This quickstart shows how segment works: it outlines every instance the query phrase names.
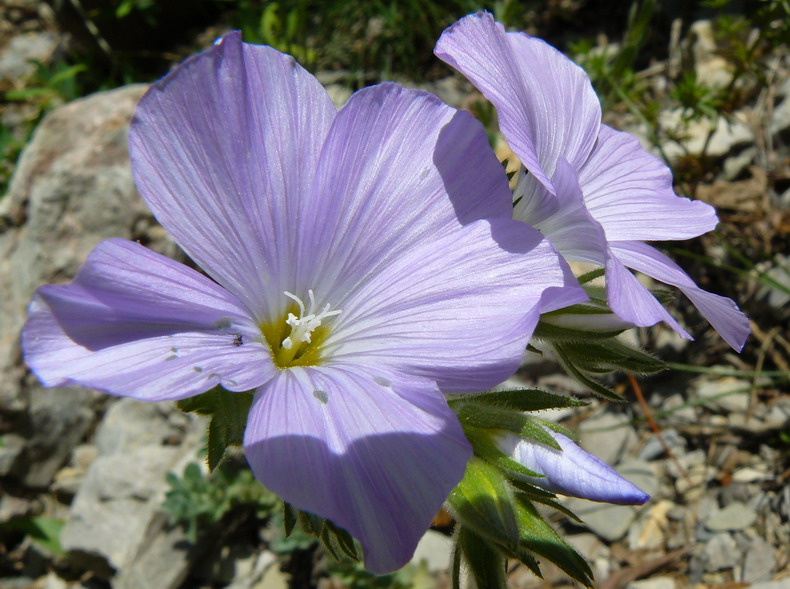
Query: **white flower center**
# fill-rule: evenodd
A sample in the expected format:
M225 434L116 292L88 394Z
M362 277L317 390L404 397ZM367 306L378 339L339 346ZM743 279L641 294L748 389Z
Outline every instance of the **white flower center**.
M304 302L297 296L287 291L283 291L285 295L292 299L298 304L300 314L297 318L293 313L289 313L286 322L291 328L290 334L281 342L282 349L291 350L295 344L297 348L303 343L311 343L311 333L321 325L323 320L329 317L340 314L342 310L330 310L330 304L326 304L320 312L316 313L315 297L312 289L308 289L308 294L310 306L309 310L306 310Z

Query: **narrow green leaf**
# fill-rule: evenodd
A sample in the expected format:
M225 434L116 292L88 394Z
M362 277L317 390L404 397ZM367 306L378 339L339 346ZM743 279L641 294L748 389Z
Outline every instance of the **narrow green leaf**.
M569 374L597 395L608 400L616 402L624 402L624 399L606 387L583 374L573 363L573 362L567 355L562 344L554 344L553 346L558 358L563 366Z
M462 554L462 550L456 541L454 545L451 567L451 585L452 589L461 589L461 572Z
M463 427L469 426L484 429L498 429L520 433L529 418L522 412L500 406L480 403L476 403L473 399L456 399L451 406L458 417Z
M486 392L478 394L462 396L463 400L512 408L524 412L537 411L556 408L577 407L587 406L587 402L537 389L516 389L496 392ZM449 401L451 408L456 399Z
M506 560L502 553L493 546L491 542L479 536L464 526L461 526L456 537L457 548L462 554L469 575L478 589L506 589Z
M349 558L357 562L361 561L361 556L359 552L352 536L345 530L335 525L330 520L325 520L324 527L328 529L331 533L332 539L338 548Z
M212 416L208 426L207 449L207 463L210 472L213 472L220 464L225 456L227 447L226 440L227 436L225 431L223 422L215 416Z
M515 504L521 536L522 545L532 552L548 559L576 580L588 587L592 587L593 574L587 562L544 521L529 501L523 498Z
M297 517L294 508L287 502L283 501L283 518L284 534L285 538L289 537L293 531L297 522Z
M582 520L566 507L556 500L556 495L536 486L530 482L521 480L516 478L510 479L510 483L520 492L515 495L519 498L522 493L527 500L537 502L551 507L556 510L561 512L576 521L582 523Z
M554 438L537 420L528 417L520 433L522 437L536 441L557 450L562 450L559 444Z
M27 535L37 544L53 554L60 556L65 555L60 543L60 534L65 524L65 520L43 516L32 517L7 521L2 524L6 529L16 529L22 531Z

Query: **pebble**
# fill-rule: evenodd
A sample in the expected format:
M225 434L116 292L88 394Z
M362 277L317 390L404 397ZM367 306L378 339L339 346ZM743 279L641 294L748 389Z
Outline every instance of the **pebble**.
M622 414L602 413L586 420L582 423L578 431L582 447L608 464L612 465L617 464L627 444L631 444L637 438L628 416Z
M711 538L705 545L703 554L705 559L705 572L716 572L721 570L733 568L738 562L742 556L733 537L727 533L719 533L712 536Z
M418 564L425 561L429 571L438 571L447 569L451 562L454 543L450 537L435 531L430 530L424 534L419 542L412 558L413 563Z
M741 530L748 528L756 521L757 515L755 511L743 503L739 502L733 502L709 517L705 522L705 527L711 532Z
M776 566L776 560L773 547L769 544L760 536L754 538L746 553L741 581L753 583L771 580Z
M700 399L708 399L710 405L725 412L738 414L746 412L749 406L750 398L749 390L751 386L751 382L733 377L726 377L716 380L698 379L695 384L694 393Z

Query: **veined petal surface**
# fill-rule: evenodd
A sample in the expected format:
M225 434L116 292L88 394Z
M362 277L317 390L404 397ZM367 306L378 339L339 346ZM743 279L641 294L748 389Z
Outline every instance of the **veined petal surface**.
M230 33L208 51L190 59L149 90L139 104L130 129L130 153L137 188L163 226L207 273L240 299L257 318L271 314L272 296L279 298L290 285L280 283L297 257L297 205L311 190L313 172L336 110L318 81L291 58L268 47L243 44L239 33Z
M512 209L506 174L490 148L482 125L468 113L448 107L433 95L387 83L356 92L338 114L331 128L318 165L312 191L300 205L299 226L301 247L295 288L331 292L351 288L421 243L479 219L493 217L510 218Z
M245 434L244 451L257 478L267 487L298 508L329 519L352 534L362 545L367 570L381 574L402 567L411 557L418 541L453 487L462 478L471 449L454 414L435 385L429 381L369 367L343 364L324 368L299 368L283 371L256 393Z
M545 478L530 478L530 482L551 492L596 501L624 505L642 505L650 498L646 493L624 478L608 465L595 456L585 451L567 437L546 428L547 432L558 442L561 451L532 440L511 436L500 442L501 449L516 461L536 473L543 474Z
M580 169L578 175L585 203L590 213L604 228L608 241L646 240L681 240L698 236L714 229L718 220L712 206L678 196L674 193L671 172L665 164L645 150L634 136L602 125L598 139L588 159Z
M651 246L638 242L620 242L611 244L612 252L627 266L665 283L678 287L685 294L728 344L737 351L741 351L750 332L749 320L732 300L706 291L698 287L690 277L671 259Z
M344 310L337 318L332 333L325 343L328 361L348 361L389 366L436 380L445 393L474 392L495 386L511 375L518 367L541 310L541 297L550 287L566 289L564 293L554 293L573 303L586 300L587 296L572 276L566 272L557 251L538 232L525 224L511 219L492 219L478 221L423 241L358 284L338 306Z
M516 189L516 194L523 195L514 208L514 217L525 222L539 230L566 259L588 262L603 265L606 258L606 237L600 224L594 219L586 208L576 172L564 158L560 157L552 180L557 190L556 196L550 194L528 174L522 177ZM555 206L547 206L547 201Z
M503 26L488 13L480 12L463 18L443 32L435 48L436 55L468 78L497 109L500 127L510 147L526 167L551 193L556 194L551 178L559 156L563 157L577 170L591 151L599 132L601 113L599 101L586 75L581 68L545 42L521 33L506 33Z
M26 362L47 386L82 385L120 395L153 401L185 398L205 391L220 383L230 390L247 390L257 387L272 376L274 369L268 351L252 338L260 338L260 332L243 307L232 295L199 273L132 242L109 239L96 247L71 284L42 286L31 304L29 317L22 334Z
M644 327L651 326L663 321L682 337L686 339L693 340L690 334L681 327L678 323L649 291L623 264L609 247L605 269L607 300L610 307L617 316L635 325Z

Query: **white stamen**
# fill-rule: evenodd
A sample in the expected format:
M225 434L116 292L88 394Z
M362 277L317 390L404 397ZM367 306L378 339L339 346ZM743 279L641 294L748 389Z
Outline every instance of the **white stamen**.
M308 293L310 305L309 311L306 311L303 301L295 295L285 290L284 294L295 301L299 305L300 316L298 317L289 312L286 322L291 328L290 334L282 341L281 346L287 350L291 349L295 342L302 342L311 343L311 333L321 325L323 320L329 317L340 314L342 310L336 310L330 311L330 305L326 304L320 312L316 315L314 292L309 288Z

